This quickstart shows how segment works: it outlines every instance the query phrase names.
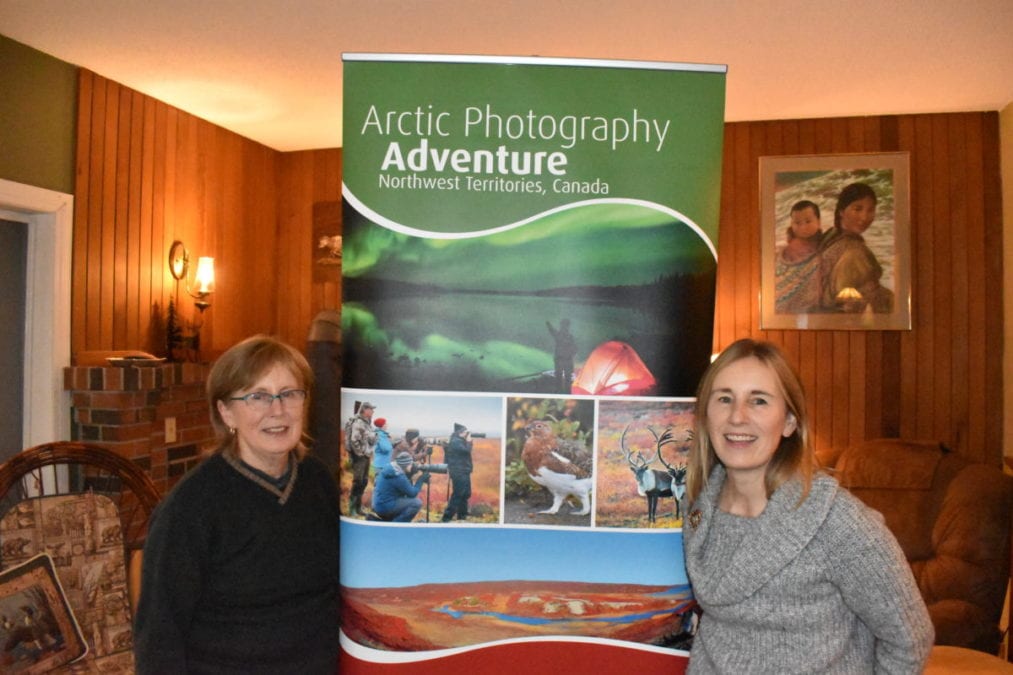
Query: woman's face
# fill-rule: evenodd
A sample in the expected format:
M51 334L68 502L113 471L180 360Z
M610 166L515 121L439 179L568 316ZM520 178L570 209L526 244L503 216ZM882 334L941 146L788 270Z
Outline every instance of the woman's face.
M872 223L875 218L876 208L876 201L871 197L865 197L849 203L841 212L840 217L840 226L844 231L856 234L863 234Z
M253 403L241 400L217 401L217 408L226 425L234 429L240 458L250 466L272 473L296 446L301 438L303 427L303 399L286 400L274 398L267 408L262 409ZM302 385L293 373L284 366L276 364L250 388L233 392L232 397L239 397L256 392L265 392L274 396L288 390L302 389Z
M706 409L708 436L718 458L725 467L730 477L763 476L783 437L791 436L796 427L795 416L790 413L774 370L755 357L751 356L734 361L716 375Z

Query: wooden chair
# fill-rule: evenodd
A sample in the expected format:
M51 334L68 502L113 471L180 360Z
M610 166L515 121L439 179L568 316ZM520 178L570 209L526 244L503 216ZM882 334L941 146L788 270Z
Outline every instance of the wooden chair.
M81 442L52 442L24 450L0 467L0 569L6 569L40 553L49 553L54 560L57 574L90 649L85 662L73 665L72 671L122 672L132 670L131 618L139 590L141 553L150 517L160 498L158 490L140 466L99 445ZM60 480L52 480L58 471Z

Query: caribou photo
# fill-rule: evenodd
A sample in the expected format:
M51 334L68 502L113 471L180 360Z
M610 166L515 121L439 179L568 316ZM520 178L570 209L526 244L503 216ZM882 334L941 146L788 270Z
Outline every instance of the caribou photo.
M681 512L681 500L685 493L685 478L686 470L684 465L672 466L665 460L662 450L664 446L676 442L672 435L672 428L668 428L659 436L652 428L646 427L654 439L654 448L646 451L628 447L626 440L631 425L626 425L619 443L636 481L638 493L647 498L648 521L652 524L656 521L657 505L660 497L673 497L675 502L675 518L679 519ZM657 457L667 470L652 469L651 465Z

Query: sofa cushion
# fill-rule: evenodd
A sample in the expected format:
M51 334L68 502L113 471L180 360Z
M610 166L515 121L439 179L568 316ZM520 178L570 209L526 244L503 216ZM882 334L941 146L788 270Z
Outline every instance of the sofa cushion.
M934 623L937 644L961 646L994 653L1000 637L998 625L1009 577L1011 517L1013 509L1013 479L996 468L971 462L936 443L880 439L849 448L839 458L837 469L841 483L872 508L879 510L904 551Z
M839 458L836 469L840 482L869 506L883 514L887 525L898 540L908 560L923 560L933 556L932 527L938 506L939 496L936 492L937 469L944 456L944 451L938 443L924 442L909 442L892 439L878 439L848 449Z
M51 557L43 553L0 573L0 671L7 673L34 673L48 672L81 658L87 652L87 646L55 572Z
M75 494L26 499L12 507L0 520L0 570L19 564L39 553L48 553L53 560L57 575L90 649L82 663L95 672L122 672L133 671L131 616L119 512L114 502L105 496L93 494ZM80 664L73 664L74 671L80 670Z
M937 630L937 643L964 646L994 652L1000 637L997 627L1009 578L1011 512L1013 508L1013 479L990 467L978 464L969 464L960 467L948 485L932 530L933 557L912 564L921 591L927 603L949 601L964 601L972 604L981 611L982 620L975 622L970 615L962 625L953 624L952 629ZM967 637L969 631L976 631L973 641Z

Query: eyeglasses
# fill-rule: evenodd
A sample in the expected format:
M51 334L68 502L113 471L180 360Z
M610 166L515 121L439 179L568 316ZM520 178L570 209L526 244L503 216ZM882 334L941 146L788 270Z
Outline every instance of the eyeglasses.
M240 400L244 401L246 405L255 410L260 411L266 411L270 409L275 399L279 400L284 408L291 408L299 406L305 401L307 394L306 390L300 389L288 389L277 394L273 394L266 392L254 392L238 397L230 397L230 400L236 401Z

